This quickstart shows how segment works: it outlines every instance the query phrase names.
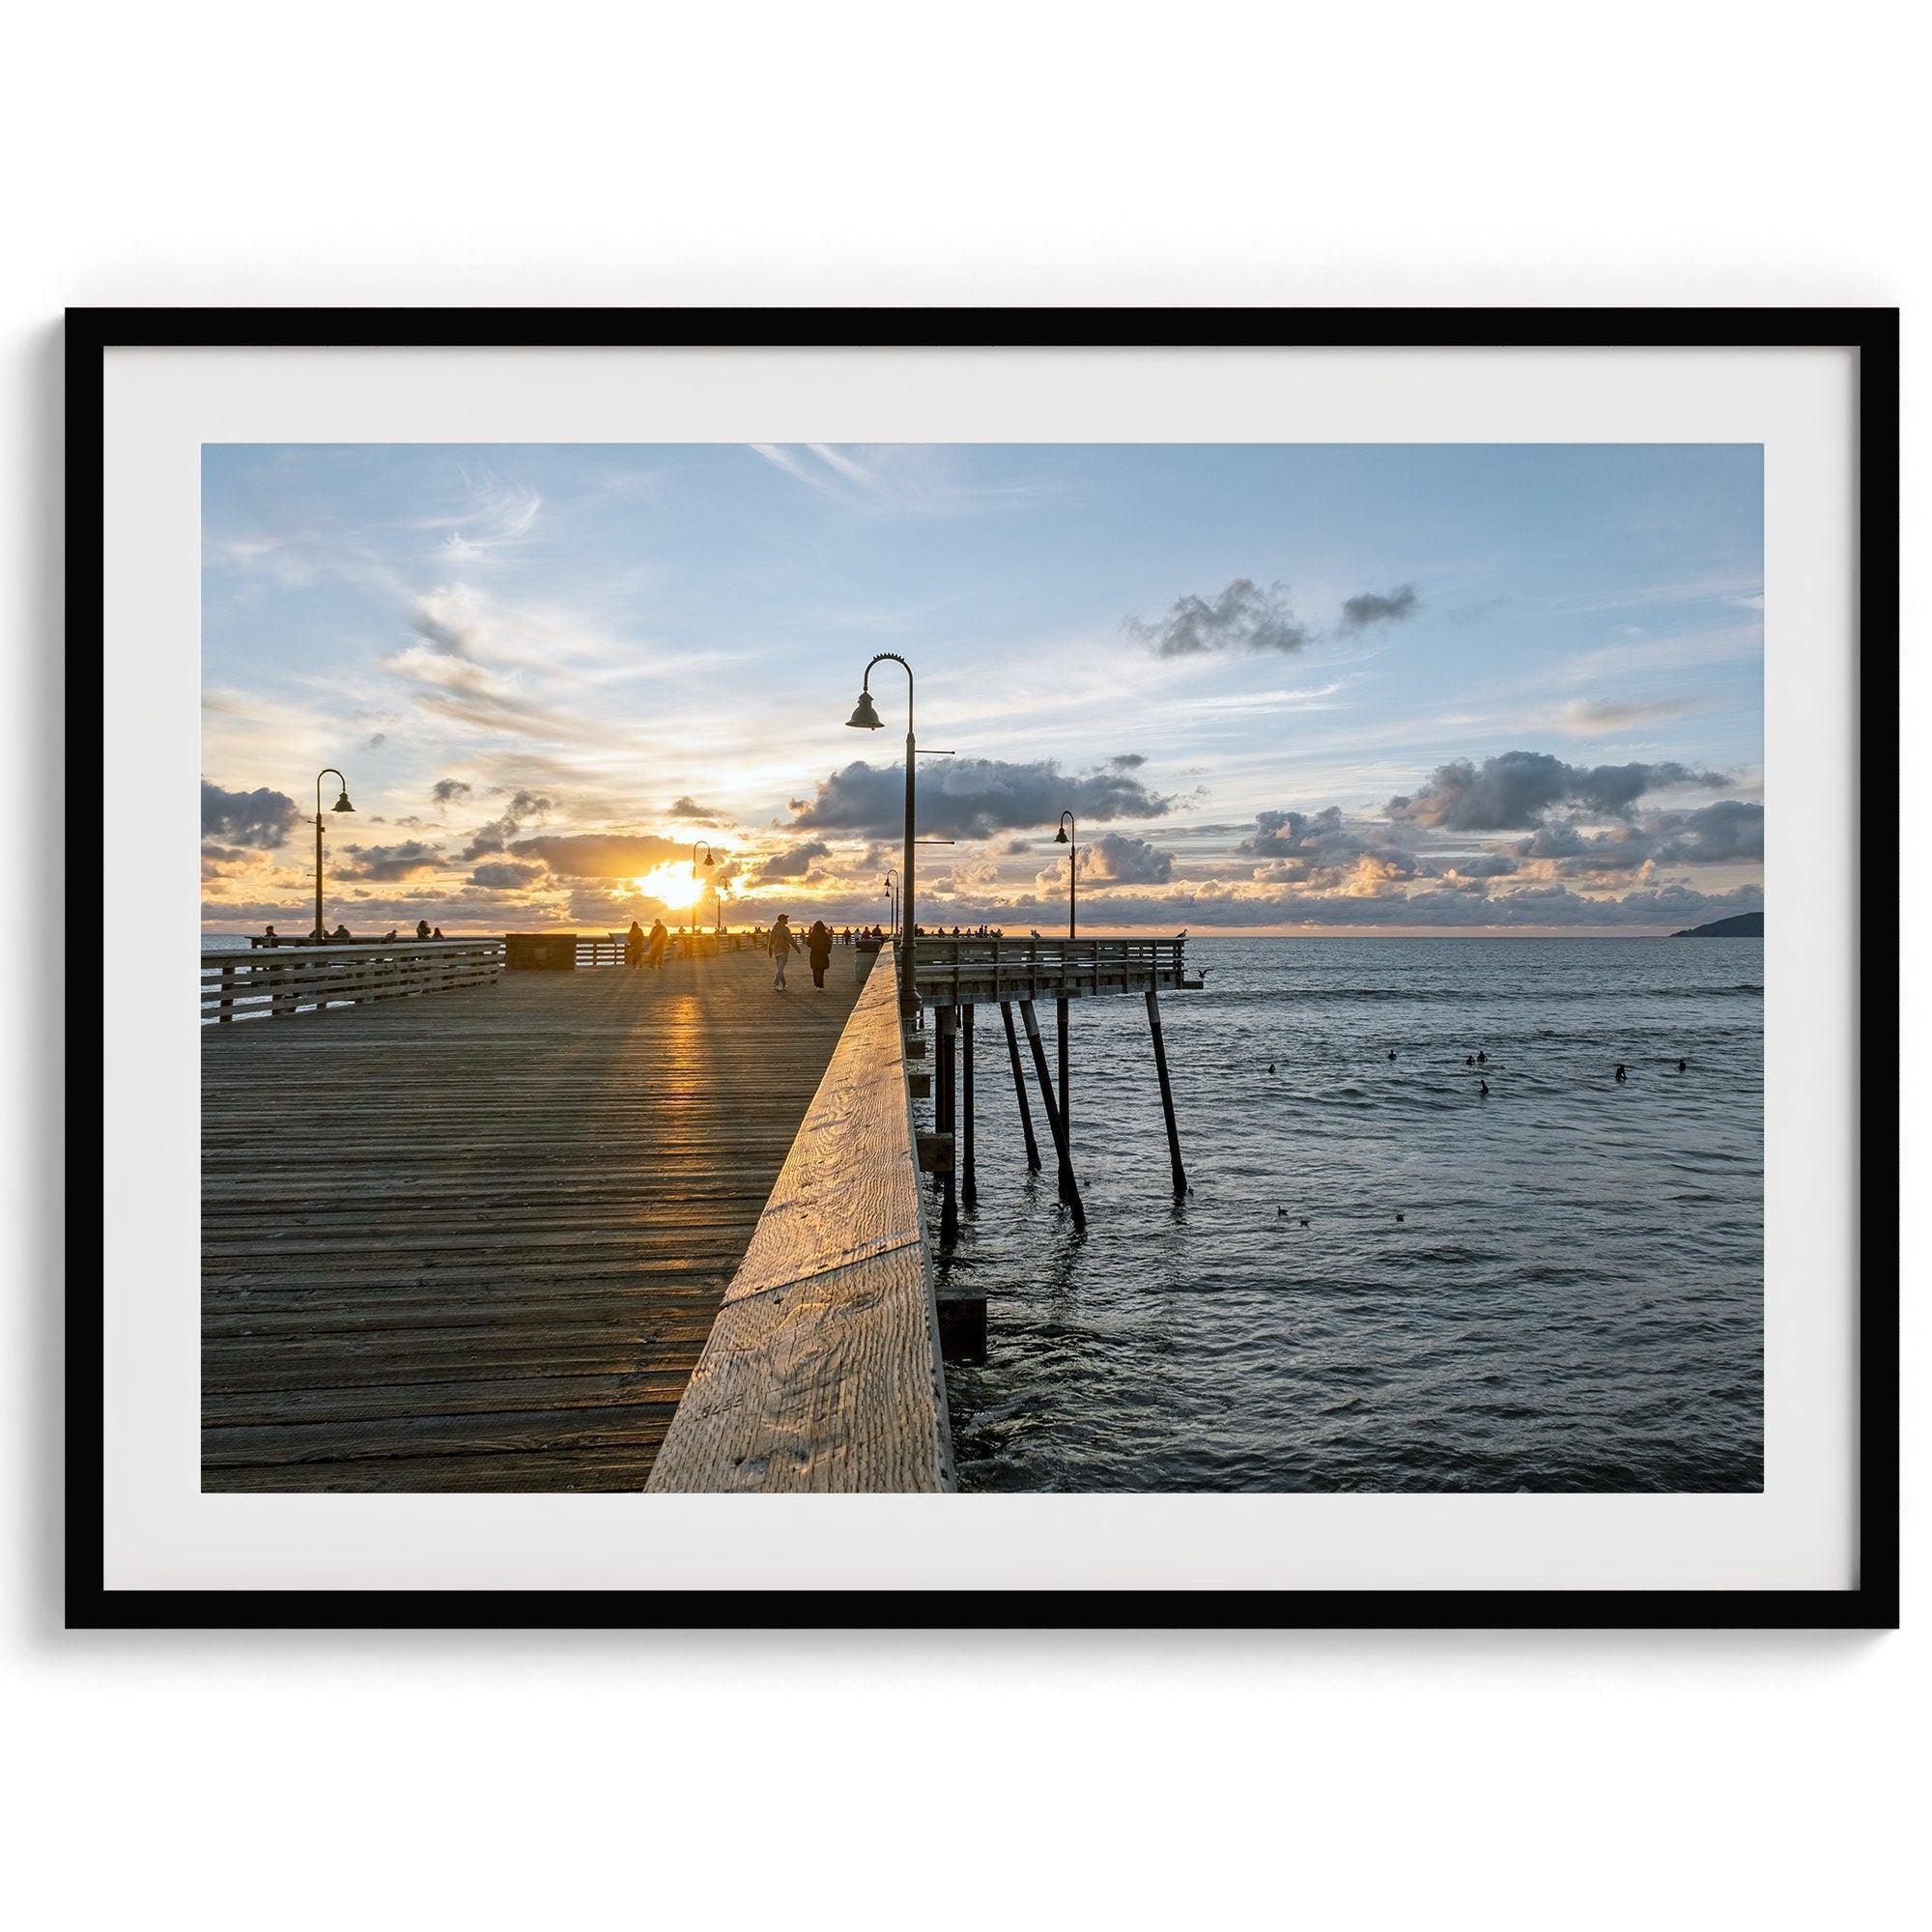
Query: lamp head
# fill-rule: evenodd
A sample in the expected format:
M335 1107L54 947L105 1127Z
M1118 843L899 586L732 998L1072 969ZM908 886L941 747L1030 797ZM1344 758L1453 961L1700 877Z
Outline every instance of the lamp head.
M1056 832L1055 842L1065 845L1069 842L1068 834L1064 822Z
M351 803L345 788L341 792L331 810L336 812L352 812L355 810Z
M877 714L868 689L862 691L853 714L846 722L849 727L874 729L882 728L882 722Z
M707 850L703 862L704 867L709 868L715 865L715 857Z

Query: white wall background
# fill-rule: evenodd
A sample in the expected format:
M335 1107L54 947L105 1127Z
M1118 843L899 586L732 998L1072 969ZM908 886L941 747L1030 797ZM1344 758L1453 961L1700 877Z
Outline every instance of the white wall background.
M1922 539L1927 229L1906 174L1922 122L1920 69L1893 7L1396 5L1303 14L1282 7L741 5L730 9L338 3L324 10L228 5L37 9L10 21L0 290L0 646L14 741L0 767L0 810L24 867L13 899L36 945L0 948L0 1007L14 1031L3 1199L12 1267L0 1481L7 1529L0 1719L8 1894L26 1924L576 1925L605 1914L646 1924L1350 1923L1589 1926L1894 1922L1918 1887L1927 1673L1923 1636L658 1637L73 1637L58 1633L58 1080L45 932L60 899L60 751L37 725L59 696L59 309L75 302L1904 302L1908 559ZM1907 1618L1916 1606L1926 1445L1907 1412ZM1908 652L1908 708L1922 767L1924 677ZM1922 1367L1926 1321L1907 1293L1907 1373ZM1926 1166L1921 1107L1907 1160ZM1922 604L1908 564L1907 636Z

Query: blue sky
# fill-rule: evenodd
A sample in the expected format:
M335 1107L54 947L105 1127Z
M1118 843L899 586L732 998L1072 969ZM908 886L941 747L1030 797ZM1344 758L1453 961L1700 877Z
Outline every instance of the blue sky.
M343 768L357 811L328 820L330 918L374 932L425 914L453 932L544 923L620 924L687 896L691 840L711 840L730 917L876 918L895 841L905 679L890 666L874 676L885 731L844 728L867 657L897 650L917 668L921 744L957 755L922 761L923 831L957 840L921 853L923 918L1052 929L1065 918L1065 854L1050 840L1063 803L1081 816L1083 928L1639 932L1762 904L1762 498L1757 446L895 445L242 446L204 450L204 923L215 929L307 925L314 772Z

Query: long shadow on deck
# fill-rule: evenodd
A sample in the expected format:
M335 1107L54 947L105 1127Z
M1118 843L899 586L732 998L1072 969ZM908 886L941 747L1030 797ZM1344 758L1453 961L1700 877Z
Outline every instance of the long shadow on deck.
M661 971L517 972L489 987L203 1030L203 1481L205 1490L554 1491L639 1489L857 992L853 954L838 948L822 995L800 961L782 997L757 955L673 961Z

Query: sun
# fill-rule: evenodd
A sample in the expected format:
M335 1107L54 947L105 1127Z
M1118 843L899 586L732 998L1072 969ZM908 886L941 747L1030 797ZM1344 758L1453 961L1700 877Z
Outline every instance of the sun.
M680 908L691 905L699 897L702 888L686 864L668 862L633 881L636 891L641 895L657 899L668 907Z

